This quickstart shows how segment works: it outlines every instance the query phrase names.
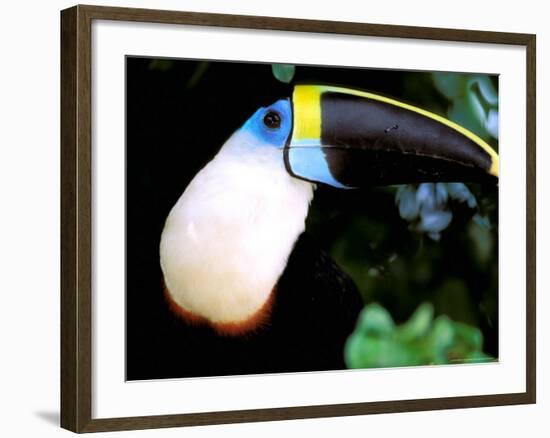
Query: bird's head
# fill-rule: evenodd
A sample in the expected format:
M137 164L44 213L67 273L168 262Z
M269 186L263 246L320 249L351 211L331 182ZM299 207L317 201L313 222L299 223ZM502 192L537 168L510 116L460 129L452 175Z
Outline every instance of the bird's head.
M296 85L291 98L281 99L271 105L258 109L236 134L253 139L239 144L246 144L248 153L264 154L267 147L281 152L270 156L282 158L287 171L296 178L340 188L356 188L372 185L384 185L410 183L451 181L496 182L498 177L499 159L495 151L479 137L461 126L433 113L396 100L361 91L339 87L312 85Z

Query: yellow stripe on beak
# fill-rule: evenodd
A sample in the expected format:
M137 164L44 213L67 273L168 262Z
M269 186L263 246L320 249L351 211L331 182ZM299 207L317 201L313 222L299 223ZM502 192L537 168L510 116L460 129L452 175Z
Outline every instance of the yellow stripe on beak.
M322 89L318 86L296 86L293 95L294 114L292 139L297 142L303 142L309 140L314 140L319 141L321 134L321 103L320 101ZM295 110L299 107L299 111Z

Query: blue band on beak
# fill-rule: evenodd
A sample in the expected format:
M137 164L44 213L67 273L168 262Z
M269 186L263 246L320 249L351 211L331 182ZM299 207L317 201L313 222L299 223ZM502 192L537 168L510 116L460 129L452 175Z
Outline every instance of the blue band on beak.
M341 189L351 188L344 185L337 181L331 173L324 153L319 143L313 144L308 140L294 143L292 148L288 149L287 155L288 167L292 174L311 181L323 183Z

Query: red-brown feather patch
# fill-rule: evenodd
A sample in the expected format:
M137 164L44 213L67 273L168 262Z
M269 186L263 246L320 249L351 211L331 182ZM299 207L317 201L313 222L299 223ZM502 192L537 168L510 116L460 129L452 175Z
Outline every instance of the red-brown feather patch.
M275 292L275 288L273 289L262 307L247 319L242 321L236 322L221 323L213 322L202 316L193 313L185 309L174 300L163 281L163 290L165 298L169 307L172 312L180 317L189 324L195 326L208 326L215 330L219 335L230 336L242 336L250 334L268 325L270 319L273 306Z

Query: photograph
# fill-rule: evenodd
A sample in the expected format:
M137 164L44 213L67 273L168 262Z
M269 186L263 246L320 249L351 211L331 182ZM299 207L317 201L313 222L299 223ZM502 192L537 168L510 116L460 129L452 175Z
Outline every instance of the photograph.
M475 72L394 70L334 65L309 65L199 59L125 56L125 252L125 360L127 381L309 372L343 372L354 369L406 367L475 366L499 361L499 216L499 75Z

